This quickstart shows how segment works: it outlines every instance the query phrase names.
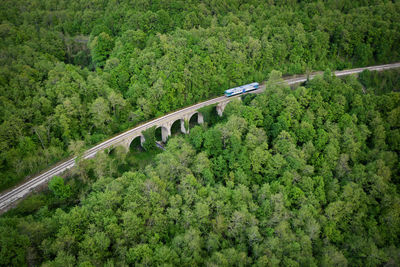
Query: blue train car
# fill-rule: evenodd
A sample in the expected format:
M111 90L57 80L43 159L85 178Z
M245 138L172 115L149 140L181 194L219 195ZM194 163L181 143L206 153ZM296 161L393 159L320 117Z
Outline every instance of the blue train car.
M224 94L225 94L226 97L228 97L244 93L254 90L255 90L259 87L259 83L255 82L253 83L248 84L233 88L226 90Z

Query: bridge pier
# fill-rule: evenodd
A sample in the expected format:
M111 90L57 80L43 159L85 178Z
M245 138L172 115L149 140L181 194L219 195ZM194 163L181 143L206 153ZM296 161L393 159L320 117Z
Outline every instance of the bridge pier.
M218 116L222 117L223 113L224 110L227 104L228 102L229 104L229 101L225 101L225 102L218 103L216 107L217 112Z
M140 137L140 143L143 148L143 145L145 141L145 138L142 134Z
M161 126L161 129L162 141L165 143L170 135L171 135L171 128L172 124L170 125L168 126L170 127Z
M185 134L188 134L189 133L189 129L186 129L185 124L185 122L186 118L184 118L180 120L181 126L181 132Z
M198 116L198 124L203 124L204 123L204 119L203 115L199 112L197 112Z
M229 99L222 101L224 102L219 102L216 107L216 109L218 116L222 116L226 106L230 101L235 100L242 101L241 96L238 97L233 98L229 98Z

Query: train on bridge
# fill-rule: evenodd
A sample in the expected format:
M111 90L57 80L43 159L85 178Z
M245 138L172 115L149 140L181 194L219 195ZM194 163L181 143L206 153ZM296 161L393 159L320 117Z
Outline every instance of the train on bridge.
M241 94L254 90L258 89L259 85L259 83L255 82L253 83L252 83L244 85L226 90L225 91L224 93L226 97L228 97L236 95Z

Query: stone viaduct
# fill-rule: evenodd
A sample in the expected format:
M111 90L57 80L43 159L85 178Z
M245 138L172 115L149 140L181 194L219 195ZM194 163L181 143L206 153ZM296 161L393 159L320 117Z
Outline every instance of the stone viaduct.
M180 125L180 131L185 134L189 133L189 129L185 128L185 121L189 122L193 116L197 115L197 123L200 124L204 123L203 115L197 110L206 106L216 104L216 111L219 116L222 116L225 108L228 103L234 99L241 99L239 94L239 96L229 98L221 97L200 103L190 107L179 110L170 114L168 114L158 119L153 120L128 131L120 135L117 141L113 143L111 147L122 146L128 151L132 142L137 138L140 138L140 143L143 145L145 138L142 132L154 126L157 128L155 129L161 128L161 140L165 143L170 135L173 124L179 121Z

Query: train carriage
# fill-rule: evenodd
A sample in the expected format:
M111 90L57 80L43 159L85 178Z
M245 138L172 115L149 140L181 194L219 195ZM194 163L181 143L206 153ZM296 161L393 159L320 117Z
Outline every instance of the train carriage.
M255 82L253 83L252 83L244 85L226 90L224 94L225 94L226 97L228 97L236 95L245 93L250 91L255 90L259 87L259 83Z

